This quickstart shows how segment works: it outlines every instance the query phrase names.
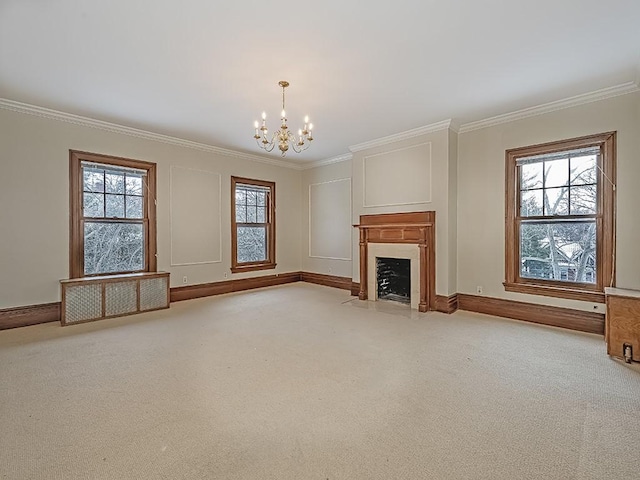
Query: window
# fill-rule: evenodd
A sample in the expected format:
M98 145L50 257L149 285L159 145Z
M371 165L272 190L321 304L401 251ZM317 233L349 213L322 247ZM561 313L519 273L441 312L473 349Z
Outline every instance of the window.
M275 183L231 176L232 206L232 272L236 273L240 272L275 268Z
M71 210L70 241L70 278L100 275L156 271L155 164L152 163L80 152L70 151L70 206Z
M506 154L506 272L505 290L589 301L604 302L603 287L613 285L615 164L615 132L509 150Z

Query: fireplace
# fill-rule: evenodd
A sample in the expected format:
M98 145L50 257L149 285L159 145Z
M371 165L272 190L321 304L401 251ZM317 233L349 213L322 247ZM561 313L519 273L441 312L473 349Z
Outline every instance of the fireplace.
M409 294L411 308L424 312L435 309L435 211L392 214L362 215L358 226L360 233L360 289L358 297L362 300L376 300L381 297L378 293L377 268L377 258L405 259L410 261L409 274L410 281Z
M387 300L395 301L401 303L410 305L411 301L411 295L410 260L399 258L376 257L377 298Z

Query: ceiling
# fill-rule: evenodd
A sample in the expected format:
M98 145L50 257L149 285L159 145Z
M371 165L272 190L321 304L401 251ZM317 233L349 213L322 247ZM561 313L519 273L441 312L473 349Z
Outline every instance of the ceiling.
M349 152L349 146L449 119L461 124L637 80L640 63L640 1L636 0L475 0L403 0L379 2L320 1L299 2L183 0L179 2L148 0L112 0L101 2L81 0L0 0L0 97L251 154L263 154L253 139L253 123L265 109L273 132L281 107L279 80L288 80L287 110L290 126L297 129L306 113L315 125L315 142L302 154L289 153L285 160L304 163L332 158Z

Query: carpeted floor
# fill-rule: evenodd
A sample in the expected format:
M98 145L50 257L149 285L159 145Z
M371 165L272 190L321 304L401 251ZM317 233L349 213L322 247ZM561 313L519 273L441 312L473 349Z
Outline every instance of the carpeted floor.
M53 323L0 332L0 479L298 479L494 479L640 479L640 368L607 358L602 337L463 312L450 315L413 313L399 305L355 301L346 291L301 283L173 304L170 310L62 328Z

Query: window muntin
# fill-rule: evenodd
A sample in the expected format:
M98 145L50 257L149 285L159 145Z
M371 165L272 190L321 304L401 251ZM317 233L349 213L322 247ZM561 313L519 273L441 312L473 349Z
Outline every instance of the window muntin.
M592 301L603 301L604 286L613 285L614 218L615 133L608 133L534 146L514 149L506 151L506 261L505 290Z
M271 268L275 268L275 239L274 206L275 184L271 182L232 177L232 271L237 272Z
M517 160L519 183L520 217L549 217L567 215L573 216L580 215L595 215L597 208L597 169L600 153L599 147L562 152L562 154L539 155L534 157L525 157Z
M87 276L155 271L155 164L151 163L72 151L70 157L71 167L71 235L70 274L72 278Z

